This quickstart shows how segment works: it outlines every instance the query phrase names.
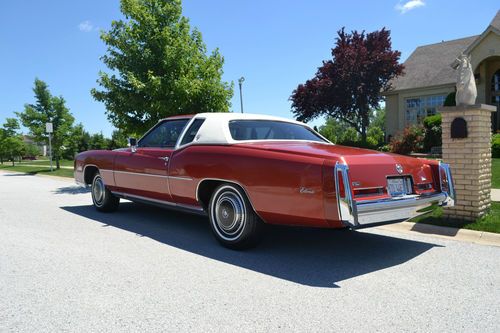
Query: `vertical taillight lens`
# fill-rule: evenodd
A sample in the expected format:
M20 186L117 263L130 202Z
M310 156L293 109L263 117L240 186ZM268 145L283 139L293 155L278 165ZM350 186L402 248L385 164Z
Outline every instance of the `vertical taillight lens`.
M338 173L338 182L339 190L337 194L340 198L344 198L346 197L344 181L342 175L342 174L339 170Z

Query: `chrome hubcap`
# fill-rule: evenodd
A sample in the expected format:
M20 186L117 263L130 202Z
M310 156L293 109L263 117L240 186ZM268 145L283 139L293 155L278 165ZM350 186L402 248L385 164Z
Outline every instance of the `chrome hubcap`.
M217 200L214 207L215 218L217 226L226 238L236 238L239 233L243 228L246 216L245 215L245 207L242 198L232 191L228 191L222 193Z
M101 178L98 178L94 180L93 188L92 191L95 203L99 206L102 202L104 198L104 185Z

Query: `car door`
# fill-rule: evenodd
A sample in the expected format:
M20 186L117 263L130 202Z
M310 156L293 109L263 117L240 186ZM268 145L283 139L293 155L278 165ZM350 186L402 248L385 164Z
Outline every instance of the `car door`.
M135 150L130 148L124 151L119 151L115 159L114 170L115 183L121 192L142 199L166 201L172 201L169 188L168 168L173 150L182 131L188 122L190 118L182 118L162 121L149 131L139 142Z

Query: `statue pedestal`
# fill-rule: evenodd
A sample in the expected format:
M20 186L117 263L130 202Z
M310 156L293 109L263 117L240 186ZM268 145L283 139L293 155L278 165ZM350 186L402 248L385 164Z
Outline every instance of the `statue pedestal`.
M455 207L444 207L444 217L472 221L485 214L490 207L491 203L490 193L491 189L491 113L496 111L496 107L489 105L478 104L474 105L462 105L454 107L444 107L437 109L442 115L442 142L443 162L450 164L455 185L456 193Z

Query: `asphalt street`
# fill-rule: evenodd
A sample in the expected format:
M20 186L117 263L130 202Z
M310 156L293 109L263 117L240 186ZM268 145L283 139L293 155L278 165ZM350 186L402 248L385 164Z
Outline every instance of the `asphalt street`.
M106 214L94 211L88 191L68 181L46 177L0 173L0 332L55 332L166 331L267 332L271 331L328 332L500 332L500 248L441 239L426 235L418 236L375 229L354 232L297 228L269 227L261 245L252 251L238 252L221 248L211 234L207 219L123 201L118 212Z

